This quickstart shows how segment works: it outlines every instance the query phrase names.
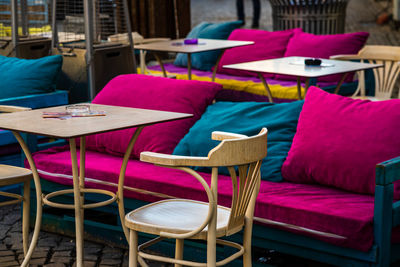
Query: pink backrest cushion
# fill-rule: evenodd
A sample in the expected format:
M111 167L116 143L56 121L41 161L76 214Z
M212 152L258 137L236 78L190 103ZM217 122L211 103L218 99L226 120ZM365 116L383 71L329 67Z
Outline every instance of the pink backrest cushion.
M302 29L293 29L282 31L269 32L264 30L244 29L236 29L229 36L228 40L247 41L253 41L255 44L247 46L232 48L225 51L218 65L217 73L222 73L237 76L257 76L257 73L253 72L238 70L224 68L221 66L225 65L259 60L263 60L283 57L288 43L293 34ZM273 77L273 74L265 74L264 77Z
M282 167L282 175L285 180L300 183L316 183L339 188L358 193L374 194L375 182L375 168L376 164L395 157L400 156L400 99L372 102L368 100L357 100L328 93L316 87L309 87L299 119L296 133L287 157ZM398 183L395 187L395 197L400 197Z
M323 58L328 59L330 56L344 54L357 54L367 41L369 33L365 32L361 32L327 35L317 35L301 32L296 32L290 40L285 53L284 57L299 56L315 58ZM339 81L342 75L332 75L318 78L318 81L333 82ZM281 75L277 75L276 79L295 79L297 77ZM349 82L353 80L353 75L348 75L346 81Z
M133 155L137 159L142 151L151 151L163 153L172 153L175 147L188 131L193 124L199 119L209 104L211 104L217 92L223 87L219 84L208 82L180 80L143 75L130 74L119 76L111 80L98 94L92 103L168 111L188 113L195 115L192 118L146 126L139 136L134 146ZM88 149L94 149L101 152L105 151L112 154L121 155L125 152L129 141L135 129L135 128L99 134L94 136L87 137L87 145Z

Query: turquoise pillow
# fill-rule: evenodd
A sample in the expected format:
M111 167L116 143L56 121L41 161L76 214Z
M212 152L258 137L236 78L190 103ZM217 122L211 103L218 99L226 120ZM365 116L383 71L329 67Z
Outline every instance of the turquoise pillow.
M219 39L226 40L234 29L238 28L242 25L242 21L233 21L229 22L215 23L203 22L192 29L186 37L187 38L196 38L215 39ZM191 55L191 59L192 67L196 69L207 71L211 70L215 65L221 50L214 51L195 53ZM178 53L176 58L174 62L175 65L187 67L187 54Z
M291 146L293 138L296 132L297 124L298 120L304 101L294 101L296 102L278 104L255 102L218 102L208 107L206 111L178 144L173 153L175 155L198 156L206 156L211 149L218 145L219 141L210 140L212 131L222 131L238 133L248 135L254 135L258 133L262 127L267 127L268 131L268 153L262 164L261 169L262 179L272 181L282 181L281 168ZM221 168L220 173L228 174L227 168ZM196 168L200 171L210 171L203 168Z
M61 69L63 59L61 55L57 55L53 56L49 56L37 59L23 59L11 57L0 56L0 99L36 94L46 93L54 91L57 79Z

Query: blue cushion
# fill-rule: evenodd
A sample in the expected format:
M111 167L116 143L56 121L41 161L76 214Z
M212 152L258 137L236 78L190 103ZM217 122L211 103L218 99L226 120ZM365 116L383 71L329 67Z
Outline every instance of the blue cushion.
M272 181L279 181L283 180L281 174L281 167L291 146L292 140L296 131L298 118L303 105L304 101L294 101L296 102L278 104L254 102L218 102L208 107L206 111L178 144L173 153L175 155L198 156L207 156L208 152L220 142L211 140L211 133L214 131L223 131L243 134L248 135L254 135L258 133L262 127L268 127L268 153L266 158L263 162L261 169L262 179ZM220 173L228 174L227 168L221 168ZM197 169L201 171L207 171L204 169Z
M194 38L217 39L221 39L226 40L229 36L231 32L235 29L240 27L242 22L240 21L230 21L232 22L215 23L203 22L198 25L192 29L186 37L187 38ZM191 60L193 68L201 70L208 71L215 65L221 50L214 51L195 53L191 55ZM187 54L178 53L178 54L174 62L175 65L187 67Z
M62 66L62 62L63 58L60 54L55 56L50 56L37 59L22 59L11 57L0 56L0 79L1 83L0 90L0 99L22 96L26 95L46 93L54 91L57 79Z

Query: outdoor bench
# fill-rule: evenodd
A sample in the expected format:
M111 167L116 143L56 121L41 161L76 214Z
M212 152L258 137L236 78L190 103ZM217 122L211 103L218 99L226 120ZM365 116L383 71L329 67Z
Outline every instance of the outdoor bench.
M377 102L357 100L327 93L315 87L310 87L305 100L279 104L252 102L217 102L212 104L214 97L221 89L221 85L208 82L176 80L142 75L122 75L113 79L94 99L93 103L191 113L194 118L145 127L136 142L126 172L124 195L127 211L149 202L172 197L179 197L200 200L206 199L202 186L182 171L155 166L138 160L141 151L150 151L180 155L202 156L217 144L210 139L212 131L226 131L249 135L263 127L268 127L268 154L261 167L262 180L255 210L255 224L253 230L253 245L340 266L387 266L400 259L399 203L400 195L399 184L395 182L400 178L399 108L400 100ZM86 137L86 156L85 187L116 191L123 153L134 128ZM72 185L72 177L69 147L62 146L35 153L34 160L43 182L42 189L46 193ZM105 207L92 214L85 212L85 231L93 237L111 242L121 242L124 238L115 207ZM64 233L73 233L73 218L67 213L55 213L44 207L43 228ZM228 170L220 169L218 180L218 201L220 205L231 206L231 178L223 174ZM201 175L209 182L211 175L208 169L199 169ZM232 239L241 238L236 234Z

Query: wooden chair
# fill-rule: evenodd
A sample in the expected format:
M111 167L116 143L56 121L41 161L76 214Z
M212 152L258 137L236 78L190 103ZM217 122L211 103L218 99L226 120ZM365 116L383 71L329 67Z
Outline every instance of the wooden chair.
M22 223L22 227L23 245L24 255L26 255L28 250L29 232L29 224L30 202L30 184L33 177L32 173L29 169L7 165L0 164L0 186L6 186L18 184L23 183L23 195L7 192L0 191L0 196L6 197L6 199L10 198L12 199L0 202L0 206L10 205L22 202L23 204ZM13 112L30 110L30 108L26 108L0 105L0 112Z
M365 90L365 72L361 71L357 72L359 81L357 89L352 97L369 98L372 100L381 100L390 99L392 96L393 90L400 72L400 47L396 46L370 45L366 45L357 55L342 55L332 56L331 59L352 60L359 60L362 62L368 63L383 64L383 67L374 69L373 70L375 82L375 97L366 97ZM400 91L398 96L400 99Z
M182 199L174 199L164 200L143 206L127 214L125 218L125 224L130 229L129 252L129 267L137 266L138 260L141 266L147 266L145 259L173 263L177 266L219 266L230 262L243 255L243 266L251 266L251 240L253 216L256 198L259 190L260 180L260 166L267 153L267 129L263 128L257 136L248 137L243 135L220 132L212 132L212 140L223 140L219 145L210 151L207 157L194 157L178 156L147 152L141 153L141 160L159 165L182 170L190 174L201 183L208 196L208 203L198 201ZM230 208L217 205L218 166L224 166L228 168L233 183L232 204ZM207 241L207 263L202 263L184 260L183 255L184 239L199 239ZM176 239L175 258L153 255L143 252L144 249L166 238ZM235 247L238 251L223 260L216 262L216 243L226 246ZM195 166L212 167L211 186L195 171L186 166ZM243 245L218 238L235 234L244 228L243 239ZM139 246L137 231L160 236ZM235 169L236 165L238 173Z

